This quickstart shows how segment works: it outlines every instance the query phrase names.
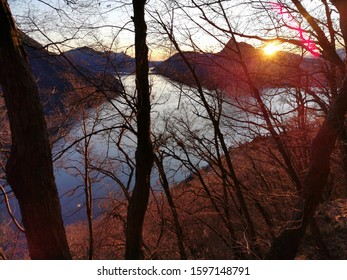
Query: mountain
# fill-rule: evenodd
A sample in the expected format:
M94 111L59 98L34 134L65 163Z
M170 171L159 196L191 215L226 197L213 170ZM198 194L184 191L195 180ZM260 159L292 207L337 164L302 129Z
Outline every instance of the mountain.
M106 71L102 60L93 59L84 52L82 48L70 51L59 55L48 51L38 42L21 32L20 34L38 87L41 99L44 105L44 112L48 115L55 111L65 111L66 107L66 100L75 101L79 98L83 98L83 95L90 95L91 92L94 92L93 97L95 100L95 93L102 97L101 91L105 92L110 96L115 97L121 90L121 86L119 80L115 77L114 72ZM120 55L117 61L125 60L124 56ZM90 48L89 53L98 53ZM111 55L115 57L116 53Z
M42 45L23 33L21 33L21 38L30 63L39 91L41 99L44 105L45 112L48 113L55 109L61 110L64 107L62 101L68 92L72 91L73 87L70 80L66 78L67 72L70 76L72 70L64 59L60 56L45 50Z
M293 53L282 51L278 51L274 56L266 56L261 49L254 48L253 46L244 42L236 43L231 39L220 52L216 53L190 52L184 52L183 54L186 60L194 70L201 85L209 89L221 89L230 94L245 94L249 92L249 87L243 66L246 66L249 75L252 79L252 82L259 88L290 86L299 85L303 83L302 77L307 76L318 63L316 58L307 59ZM155 72L184 83L192 85L196 85L195 79L181 54L177 53L165 61L155 67ZM241 62L238 52L243 56ZM323 78L319 75L319 79Z
M118 74L122 73L131 74L135 72L135 59L131 57L124 53L116 53L109 51L103 52L97 51L91 48L87 47L83 47L75 49L65 52L64 54L70 61L79 66L81 71L85 72L85 71L89 72L100 73Z
M195 84L194 77L186 62L178 52L166 60L159 64L154 67L154 72L161 74L175 80L188 84ZM191 52L184 52L184 56L191 66L195 71L199 79L206 81L209 70L216 62L214 59L214 55L205 53Z

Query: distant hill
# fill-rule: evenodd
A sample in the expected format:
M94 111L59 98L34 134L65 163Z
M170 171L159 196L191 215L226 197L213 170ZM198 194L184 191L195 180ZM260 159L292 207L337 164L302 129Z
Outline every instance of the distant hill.
M135 59L131 57L124 53L117 53L109 51L103 52L97 51L89 47L82 47L77 49L69 50L63 54L72 62L80 67L81 71L87 71L97 73L106 73L113 74L117 73L122 74L131 74L135 72Z
M68 72L70 76L72 70L67 63L61 56L51 53L44 49L42 45L23 33L21 33L22 41L24 45L37 85L39 89L40 96L45 108L45 112L48 113L55 109L62 109L63 107L62 101L65 95L72 91L73 86L69 80L65 77Z
M64 99L77 97L77 91L79 95L81 90L92 92L106 91L110 96L115 96L121 89L119 80L115 77L114 72L108 71L103 65L104 60L96 59L100 55L95 50L83 51L87 48L81 48L64 53L60 55L55 54L48 51L39 43L23 33L21 33L22 40L38 86L41 99L44 105L45 114L51 114L54 110L65 111ZM120 69L123 71L124 67L120 66L120 60L118 60ZM116 54L109 55L115 58ZM98 54L93 56L87 54Z
M272 56L266 56L261 49L254 48L252 45L242 42L237 44L231 39L226 45L223 50L217 53L189 52L184 52L183 54L194 70L202 86L212 89L219 88L231 94L244 94L249 92L249 87L246 82L247 78L242 65L243 62L247 68L254 84L260 88L299 85L307 81L308 74L312 74L313 68L316 71L319 60L315 58L305 58L293 53L281 51ZM160 64L155 67L155 71L158 73L190 85L195 85L195 80L188 67L181 55L177 53ZM238 49L242 53L242 63L240 63L240 59L238 55ZM321 75L316 74L315 79L324 79ZM313 83L313 80L309 82Z

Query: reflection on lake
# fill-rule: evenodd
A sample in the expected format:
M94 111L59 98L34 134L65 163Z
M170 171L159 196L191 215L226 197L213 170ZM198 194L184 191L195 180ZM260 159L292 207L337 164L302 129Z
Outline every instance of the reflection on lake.
M135 118L128 103L132 104L135 91L135 76L123 76L123 82L128 96L120 96L111 103L107 102L101 106L88 112L85 134L89 134L100 131L90 137L89 156L89 165L95 170L90 172L93 191L94 207L97 212L105 199L111 198L124 198L121 187L131 190L134 182L134 158L136 146L136 138L131 129L123 129L124 126L135 126ZM183 86L157 75L151 75L152 111L152 131L155 145L165 144L165 147L157 147L163 150L167 149L168 153L174 151L176 156L183 158L187 156L176 147L177 143L170 143L170 133L176 133L175 137L183 142L187 142L185 129L189 126L191 134L204 135L208 139L211 132L211 126L204 109L198 100L195 91L187 86ZM64 219L67 223L85 218L85 202L84 189L84 139L65 152L63 156L55 162L55 176L60 195ZM189 170L183 166L182 162L166 156L164 163L166 173L171 184L182 181L190 175ZM63 149L69 146L75 139L83 138L83 119L80 123L76 124L64 142L59 143L55 146L53 154L57 155ZM154 167L152 177L152 187L156 190L161 189L157 170ZM200 168L208 163L190 154L190 160Z
M66 138L55 145L53 152L55 160L55 177L61 199L62 210L65 223L69 223L86 219L85 208L85 196L84 192L86 173L85 165L88 164L88 183L92 186L94 217L97 216L109 199L124 199L124 190L131 191L134 181L134 158L136 146L136 137L133 131L136 131L135 115L131 108L134 104L135 88L135 76L122 76L122 81L126 90L127 95L121 96L96 108L85 112L85 118L75 124ZM152 115L152 125L153 141L156 151L164 156L164 167L171 186L187 178L192 174L186 166L193 165L198 168L209 165L208 158L216 154L215 132L197 90L188 86L179 84L159 75L150 75L151 81ZM212 112L216 116L223 133L224 139L228 147L234 146L267 132L261 125L264 121L258 114L256 101L248 96L232 100L222 98L221 92L207 92L206 97ZM282 118L289 118L294 108L289 96L281 93L287 89L269 89L263 97L267 106ZM157 170L153 167L152 178L152 186L154 190L161 191L159 176ZM79 137L81 141L73 144ZM67 150L61 155L61 150Z

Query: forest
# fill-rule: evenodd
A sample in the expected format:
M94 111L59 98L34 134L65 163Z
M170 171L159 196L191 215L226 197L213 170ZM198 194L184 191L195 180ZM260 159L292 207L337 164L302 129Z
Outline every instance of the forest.
M77 260L118 259L139 260L161 259L311 260L347 259L347 2L343 0L249 0L245 1L211 0L1 0L0 17L0 259Z

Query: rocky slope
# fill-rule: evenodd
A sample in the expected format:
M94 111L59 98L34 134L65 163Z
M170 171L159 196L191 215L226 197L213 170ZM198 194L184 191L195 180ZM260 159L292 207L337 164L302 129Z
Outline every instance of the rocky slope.
M347 199L337 199L328 202L322 205L316 215L316 220L320 230L322 240L327 249L327 253L322 252L318 249L313 237L309 231L301 246L297 259L340 259L347 260Z

